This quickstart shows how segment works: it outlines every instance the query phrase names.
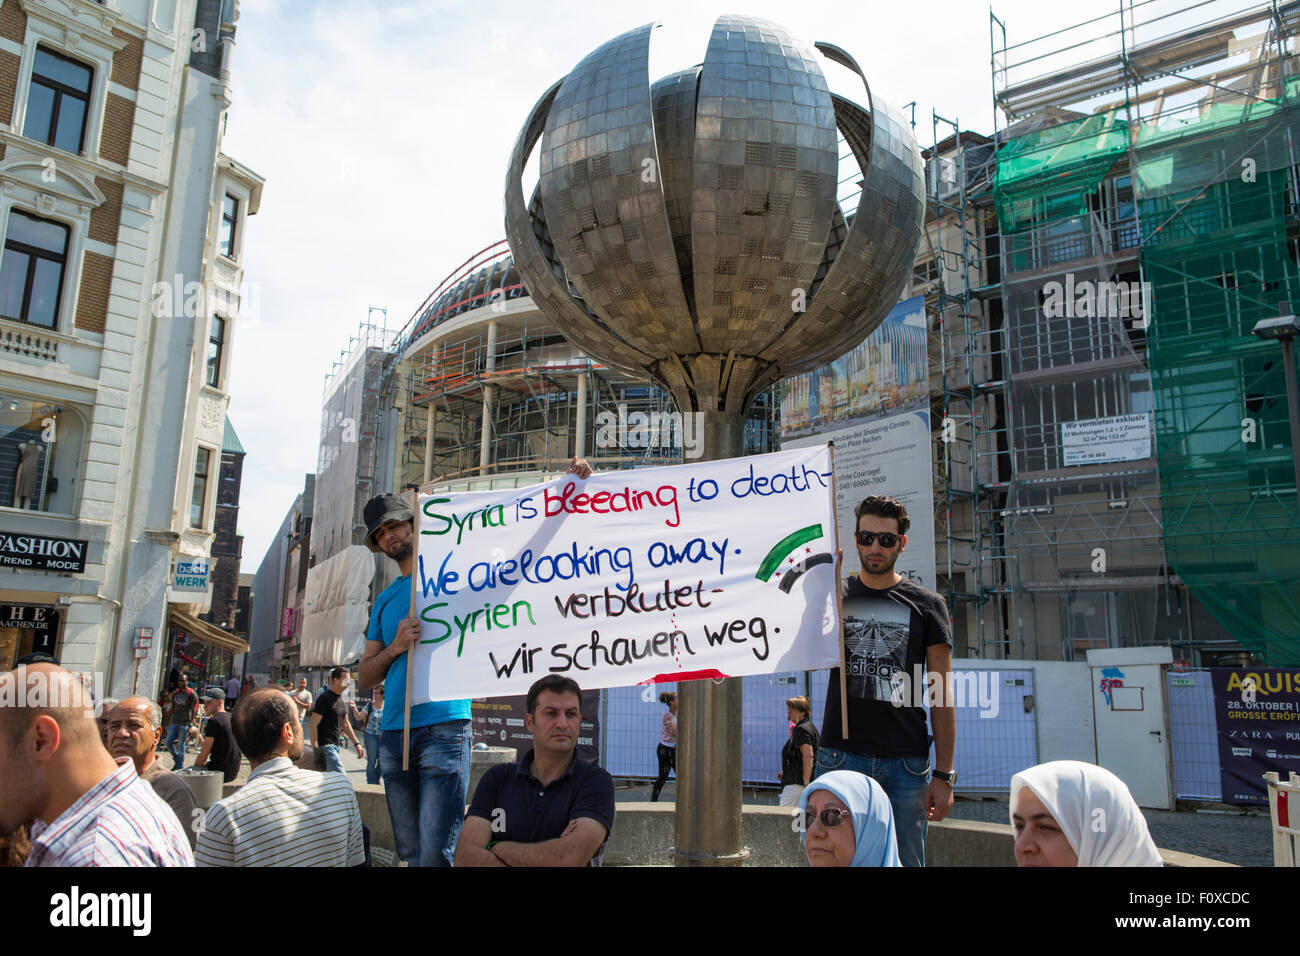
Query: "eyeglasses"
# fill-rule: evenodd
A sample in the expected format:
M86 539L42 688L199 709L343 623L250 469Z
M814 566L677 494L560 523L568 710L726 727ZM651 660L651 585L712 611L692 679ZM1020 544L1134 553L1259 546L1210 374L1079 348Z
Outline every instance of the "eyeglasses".
M833 828L838 826L849 816L849 812L838 808L831 807L821 811L820 815L811 810L806 810L804 816L804 827L806 831L811 826L813 821L819 818L825 828Z
M866 531L856 531L855 537L858 544L865 547L871 546L875 540L879 540L880 545L885 549L893 548L898 543L900 536L897 534L888 532L878 533Z

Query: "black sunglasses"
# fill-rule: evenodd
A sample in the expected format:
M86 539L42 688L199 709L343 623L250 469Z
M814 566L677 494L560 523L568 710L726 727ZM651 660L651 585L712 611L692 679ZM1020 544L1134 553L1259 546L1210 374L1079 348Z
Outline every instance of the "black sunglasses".
M849 811L831 807L821 810L820 819L825 828L833 828L839 826L849 815ZM806 831L819 816L815 811L806 810L804 814L804 827Z
M893 548L898 543L900 536L897 534L888 532L878 533L866 531L856 531L855 537L858 544L868 548L878 539L881 546L886 549Z

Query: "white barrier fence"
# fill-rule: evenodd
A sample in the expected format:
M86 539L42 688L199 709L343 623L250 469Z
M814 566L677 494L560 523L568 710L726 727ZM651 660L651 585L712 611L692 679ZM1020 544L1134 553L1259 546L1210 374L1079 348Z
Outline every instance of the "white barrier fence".
M1266 772L1264 777L1267 784L1273 837L1274 867L1295 867L1300 856L1300 820L1293 821L1291 815L1292 809L1300 811L1300 776L1293 772L1289 774L1289 780L1281 781L1277 772Z

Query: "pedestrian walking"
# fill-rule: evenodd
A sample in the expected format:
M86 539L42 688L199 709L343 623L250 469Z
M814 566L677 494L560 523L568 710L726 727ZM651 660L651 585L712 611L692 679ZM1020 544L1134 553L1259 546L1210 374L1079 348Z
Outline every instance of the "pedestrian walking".
M189 686L186 675L182 672L178 676L177 684L164 703L168 724L166 736L166 745L173 758L173 770L184 769L184 756L190 728L195 718L199 704L198 694Z
M382 775L379 763L379 748L381 737L381 728L384 710L384 684L379 684L374 689L371 701L366 704L363 712L366 761L366 783L377 784L381 782Z
M339 752L341 735L345 735L356 746L359 756L364 757L364 751L349 721L348 708L342 696L350 680L348 672L343 667L336 667L330 672L328 686L316 700L311 717L311 729L312 745L323 750L329 770L341 773L345 772Z
M200 753L194 767L222 773L225 783L233 781L239 772L242 757L231 730L231 716L224 708L225 694L220 688L213 688L205 694L204 706L207 719L204 728Z
M667 781L670 770L675 772L677 748L677 694L673 692L664 692L659 695L659 699L667 708L662 719L661 738L656 750L658 765L658 776L652 788L651 801L657 801Z
M804 787L812 780L819 741L818 733L810 718L810 704L806 697L796 696L786 700L788 718L792 725L789 738L782 749L782 769L777 776L783 784L779 806L797 806Z
M225 695L225 707L227 711L233 710L241 691L241 685L239 679L232 673L228 678L224 685Z

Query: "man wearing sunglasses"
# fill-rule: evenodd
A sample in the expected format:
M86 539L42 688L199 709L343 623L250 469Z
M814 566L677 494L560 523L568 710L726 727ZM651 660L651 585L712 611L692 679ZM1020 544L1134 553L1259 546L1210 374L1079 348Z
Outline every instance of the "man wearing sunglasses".
M893 811L899 856L904 866L923 866L927 821L945 819L953 805L955 712L945 693L950 684L952 642L947 607L940 596L895 572L895 564L905 547L910 520L902 503L886 496L869 496L856 507L856 545L861 564L860 574L844 580L843 616L847 681L849 737L842 736L839 668L831 672L817 761L817 775L837 770L857 771L875 779L885 790ZM934 685L937 698L929 703L936 764L932 776L929 756L931 739L924 709L927 687Z

